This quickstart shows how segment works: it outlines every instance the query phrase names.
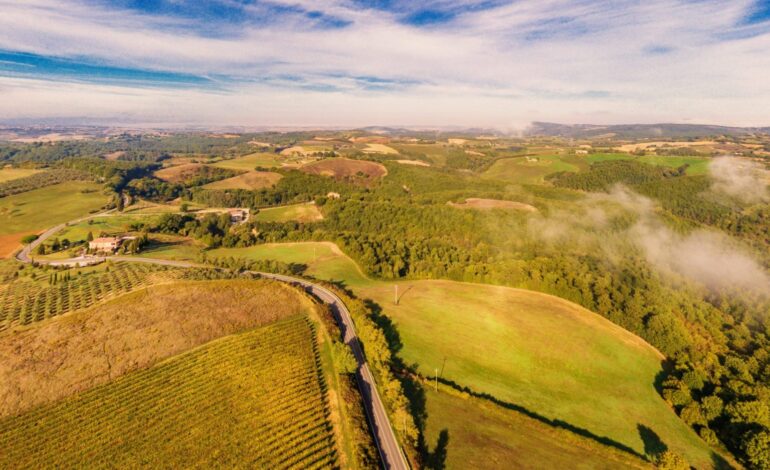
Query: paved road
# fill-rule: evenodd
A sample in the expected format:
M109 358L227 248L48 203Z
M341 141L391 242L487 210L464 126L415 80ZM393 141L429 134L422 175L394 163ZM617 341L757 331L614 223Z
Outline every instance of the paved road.
M386 469L405 470L409 468L399 445L377 389L375 381L362 350L351 315L343 301L330 290L304 279L272 273L251 272L260 276L303 287L306 291L330 306L342 330L344 343L351 347L358 363L356 378L363 397L365 408L383 464ZM109 260L139 263L146 263L185 268L212 266L189 262L136 257L111 256ZM23 249L17 256L17 260L28 263L32 261L29 256L30 251L67 225L62 224L45 232L34 242ZM56 264L79 263L83 259L73 259L71 260L57 260ZM72 222L79 222L95 216L90 216Z

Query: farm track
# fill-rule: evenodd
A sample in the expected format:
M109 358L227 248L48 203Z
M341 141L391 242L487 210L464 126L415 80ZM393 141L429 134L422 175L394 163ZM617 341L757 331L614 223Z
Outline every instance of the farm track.
M307 292L328 305L331 309L341 328L344 343L351 347L358 364L356 375L358 385L363 398L366 414L385 469L405 470L409 468L404 455L398 443L389 418L376 386L376 382L364 355L349 310L341 299L328 289L304 279L277 274L252 271L252 274L301 287ZM155 259L151 258L113 256L109 260L131 263L143 263L184 268L212 267L203 264L180 261ZM22 263L31 263L30 252L69 224L66 223L49 229L40 235L38 239L23 248L15 257ZM70 221L71 225L91 218L106 215L101 213ZM58 264L66 264L68 260L58 260ZM72 260L76 264L78 260Z

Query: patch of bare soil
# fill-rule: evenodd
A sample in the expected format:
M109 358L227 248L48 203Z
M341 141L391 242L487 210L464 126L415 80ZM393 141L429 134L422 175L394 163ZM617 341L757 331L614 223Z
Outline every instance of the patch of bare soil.
M535 212L538 210L534 206L524 203L513 201L491 199L475 198L467 198L464 203L456 203L450 202L447 204L457 208L465 208L485 210L494 209L510 209L521 210L531 212Z

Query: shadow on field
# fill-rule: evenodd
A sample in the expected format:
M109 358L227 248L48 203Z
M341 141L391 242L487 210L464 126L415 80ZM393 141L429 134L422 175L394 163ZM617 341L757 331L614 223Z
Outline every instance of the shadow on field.
M559 419L552 419L544 416L523 406L507 402L499 399L489 394L474 391L467 387L458 384L450 380L439 377L438 382L455 390L469 395L473 397L489 401L501 407L521 413L531 418L553 427L564 429L604 445L609 446L622 451L646 460L646 456L640 453L628 446L605 436L600 436L588 430Z
M641 439L644 445L644 453L653 461L667 450L668 450L668 446L663 442L654 430L649 427L639 423L637 427Z

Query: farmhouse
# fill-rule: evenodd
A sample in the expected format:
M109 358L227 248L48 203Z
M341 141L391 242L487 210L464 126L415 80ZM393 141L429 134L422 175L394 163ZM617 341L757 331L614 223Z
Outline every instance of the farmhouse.
M89 249L96 252L113 252L117 250L122 242L122 238L116 237L99 237L89 242Z
M123 242L133 240L137 237L131 236L125 236L123 237L99 237L89 242L89 249L94 252L109 253L113 253L118 250Z
M243 209L237 208L235 209L228 209L228 213L230 217L232 223L239 223L244 222L248 219L249 215L249 209Z
M588 150L583 149L579 149L575 151L576 154L581 155L587 155L589 153Z

